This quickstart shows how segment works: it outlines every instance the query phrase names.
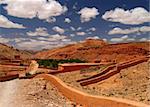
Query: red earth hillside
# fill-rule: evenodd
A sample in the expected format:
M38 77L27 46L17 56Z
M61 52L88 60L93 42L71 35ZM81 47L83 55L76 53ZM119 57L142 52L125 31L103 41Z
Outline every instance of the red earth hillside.
M99 39L95 40L91 39L88 39L81 43L74 44L65 46L63 47L50 50L46 51L38 52L34 57L38 59L76 59L85 60L89 62L120 62L128 60L135 58L144 56L148 56L149 52L149 50L150 42L135 42L127 43L109 44Z
M10 46L0 43L0 60L5 59L15 59L15 56L20 56L21 59L27 59L31 58L32 54L30 52L17 49L13 48L15 47Z

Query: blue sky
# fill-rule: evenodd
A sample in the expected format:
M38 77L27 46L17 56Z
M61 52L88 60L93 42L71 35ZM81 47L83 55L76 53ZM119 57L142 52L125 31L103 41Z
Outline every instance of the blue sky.
M149 35L150 29L149 24L150 20L149 5L149 0L2 0L0 3L0 42L14 46L21 49L27 49L32 50L30 49L39 50L45 48L52 48L74 43L90 38L97 39L99 38L112 43L123 42L141 41L145 41L149 40Z

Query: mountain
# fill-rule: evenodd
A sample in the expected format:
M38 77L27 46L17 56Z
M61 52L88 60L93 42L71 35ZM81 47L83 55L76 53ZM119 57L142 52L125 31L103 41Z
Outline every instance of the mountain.
M146 56L149 54L149 48L150 42L136 42L126 43L110 44L102 40L98 39L94 40L92 39L88 39L81 43L82 42L75 44L69 45L59 48L57 48L50 50L39 52L34 55L35 58L40 59L76 59L85 60L89 62L119 62L129 60L133 58L139 57Z
M22 50L15 49L14 47L10 46L0 43L0 59L15 59L15 56L20 56L21 59L26 59L30 58L32 54L29 52Z

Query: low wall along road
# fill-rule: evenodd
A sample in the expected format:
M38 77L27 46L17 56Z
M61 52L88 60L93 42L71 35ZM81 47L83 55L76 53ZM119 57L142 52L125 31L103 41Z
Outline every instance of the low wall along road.
M116 67L116 65L111 65L109 66L99 73L90 77L78 80L76 81L79 82L87 80L98 77L105 74L109 71Z
M84 86L91 84L96 83L109 78L110 77L118 73L123 69L125 69L132 66L139 64L143 62L147 62L148 60L148 58L140 58L142 59L137 59L132 61L123 63L116 65L115 69L113 66L111 66L107 67L104 71L101 72L105 72L103 74L101 73L95 75L88 78L82 79L77 81L80 82L81 85Z
M68 86L58 78L57 77L50 74L41 74L35 77L36 78L45 78L43 79L47 80L55 86L59 91L60 92L65 96L72 101L77 102L75 103L81 104L85 107L149 107L148 105L141 103L137 102L124 99L110 97L96 96L90 95L77 90Z
M65 63L67 64L59 64L58 69L59 70L49 73L52 74L56 74L60 73L71 72L79 70L93 66L95 66L104 65L100 63L69 63L71 64Z

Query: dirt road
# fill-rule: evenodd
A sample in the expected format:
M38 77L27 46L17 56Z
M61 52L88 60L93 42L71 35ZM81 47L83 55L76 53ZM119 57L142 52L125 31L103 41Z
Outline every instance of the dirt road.
M18 83L17 85L18 80L11 80L13 81L1 82L0 85L0 106L3 107L15 107L15 102L14 104L15 99L15 95L17 91L17 89Z
M64 106L68 107L72 107L74 106L73 102L71 102L58 92L56 88L52 85L46 82L45 80L41 79L30 79L22 80L17 79L13 80L4 82L0 82L0 107L64 107Z

